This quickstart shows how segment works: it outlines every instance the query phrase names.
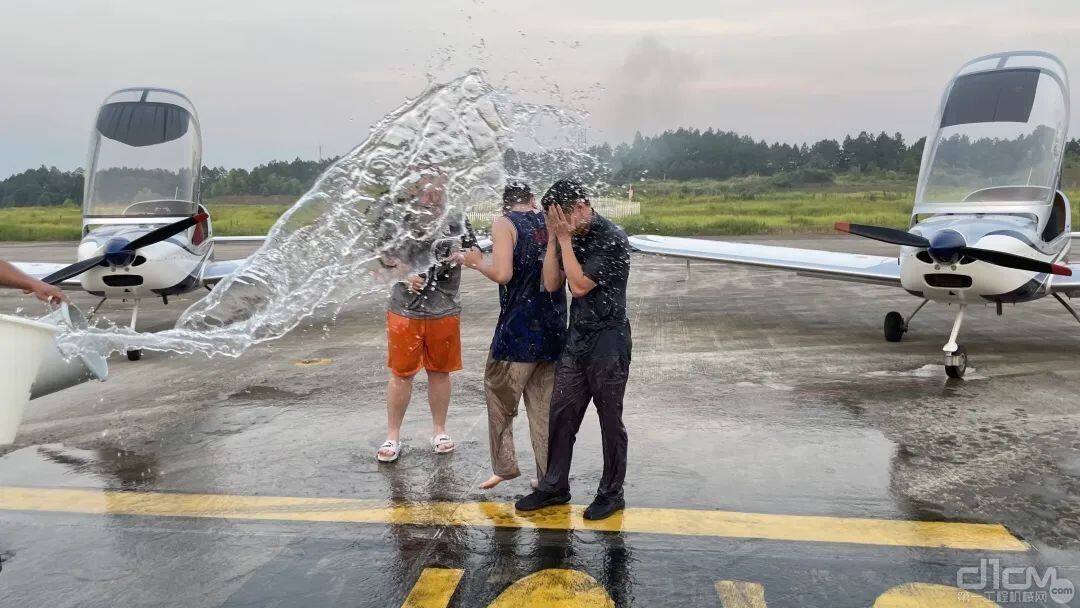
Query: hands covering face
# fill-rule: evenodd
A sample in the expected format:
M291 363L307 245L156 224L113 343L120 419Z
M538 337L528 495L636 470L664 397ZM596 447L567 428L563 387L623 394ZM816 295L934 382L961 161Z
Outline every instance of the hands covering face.
M572 233L572 228L569 215L562 210L560 206L556 204L552 204L548 209L546 218L549 234L554 234L555 238L560 239L567 239Z

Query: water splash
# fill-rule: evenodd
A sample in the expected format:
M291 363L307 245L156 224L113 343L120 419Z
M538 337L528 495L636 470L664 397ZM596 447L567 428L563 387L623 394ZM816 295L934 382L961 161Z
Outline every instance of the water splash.
M63 351L108 353L136 349L237 356L256 343L279 338L310 317L335 316L343 306L362 297L384 297L389 284L431 266L446 248L431 244L461 242L464 214L472 206L497 200L507 179L525 179L538 192L556 179L570 175L595 184L601 180L602 168L584 152L584 116L580 113L549 105L520 103L489 85L480 71L474 71L444 84L431 84L417 99L407 101L373 127L368 139L327 169L311 189L274 224L263 246L204 298L185 310L173 329L157 333L138 333L116 325L69 332L58 340Z

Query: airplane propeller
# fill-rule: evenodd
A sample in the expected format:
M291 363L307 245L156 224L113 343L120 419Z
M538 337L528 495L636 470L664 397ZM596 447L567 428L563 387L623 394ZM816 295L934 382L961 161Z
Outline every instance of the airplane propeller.
M182 232L204 221L209 217L206 213L200 213L154 229L131 241L126 241L122 239L113 239L106 244L104 253L72 264L42 279L46 283L54 285L81 274L97 266L125 266L134 261L137 250L164 240Z
M1072 271L1068 266L1051 263L999 251L968 247L961 234L950 230L940 232L934 236L933 241L912 233L892 228L837 222L834 227L839 231L893 244L925 249L934 260L943 264L953 264L966 257L1003 267L1027 271L1065 276L1072 276Z

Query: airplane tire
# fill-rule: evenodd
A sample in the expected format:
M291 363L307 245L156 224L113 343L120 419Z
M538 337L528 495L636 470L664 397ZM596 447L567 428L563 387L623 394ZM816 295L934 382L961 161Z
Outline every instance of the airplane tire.
M137 361L141 359L142 353L141 348L136 350L130 350L126 352L127 357L129 361Z
M884 332L886 340L890 342L900 342L903 336L906 331L905 322L900 312L892 311L885 316L884 323Z
M966 371L967 363L967 355L966 348L959 344L957 350L953 352L953 356L960 356L960 363L957 365L946 365L945 370L948 377L954 379L958 379L963 378Z

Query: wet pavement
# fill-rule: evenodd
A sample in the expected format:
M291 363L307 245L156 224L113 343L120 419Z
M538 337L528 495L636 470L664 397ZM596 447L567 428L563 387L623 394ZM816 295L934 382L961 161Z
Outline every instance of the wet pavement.
M960 337L972 357L967 381L947 381L940 363L952 311L934 304L922 310L902 343L885 343L881 327L886 311L911 311L919 301L896 289L801 277L782 272L693 263L689 272L681 261L634 256L629 290L635 348L625 412L630 442L626 517L606 528L584 523L577 508L538 519L515 517L507 506L528 490L524 476L485 493L476 487L489 473L481 368L497 311L496 288L468 272L464 280L463 339L465 370L457 374L449 428L459 446L454 455L436 457L427 447L426 383L420 375L405 426L406 451L397 463L379 466L372 456L384 433L385 336L382 301L357 302L330 324L317 321L235 359L190 357L148 352L139 363L113 358L109 382L82 385L32 402L16 444L0 452L0 606L445 606L531 605L728 606L893 606L978 606L976 595L997 590L1016 596L990 596L1002 606L1062 605L1016 570L1008 588L991 574L1007 567L1056 568L1058 599L1064 598L1064 579L1080 581L1080 326L1053 300L1007 308L1000 319L991 307L971 310ZM588 504L602 468L598 424L590 413L579 436L571 482L575 505ZM67 261L74 248L59 244L3 244L0 257L20 261ZM848 237L754 239L802 247L888 253L890 249ZM190 298L164 306L144 301L139 327L156 330L170 326ZM7 292L0 294L0 312L36 305ZM131 305L109 302L103 310L111 319L125 321ZM531 461L523 418L516 433L522 463ZM958 570L964 583L987 582L971 596L957 596ZM218 249L226 258L246 250L235 244ZM95 299L79 294L76 302L88 309Z

